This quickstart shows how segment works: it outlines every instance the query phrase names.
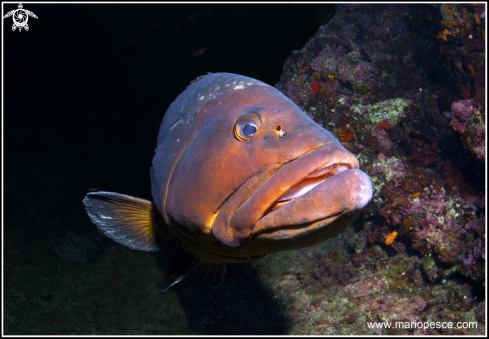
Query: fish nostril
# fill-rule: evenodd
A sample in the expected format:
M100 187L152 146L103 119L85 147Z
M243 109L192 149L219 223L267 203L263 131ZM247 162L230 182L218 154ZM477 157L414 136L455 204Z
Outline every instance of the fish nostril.
M279 124L275 126L274 130L278 135L281 138L285 137L286 133L282 130L282 126Z

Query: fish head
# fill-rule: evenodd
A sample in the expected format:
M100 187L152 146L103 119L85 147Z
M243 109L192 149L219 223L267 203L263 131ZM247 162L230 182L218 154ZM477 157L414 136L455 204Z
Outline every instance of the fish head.
M317 124L294 103L278 90L255 79L232 74L216 73L205 77L189 87L170 108L162 125L152 171L153 197L160 211L168 222L181 237L225 261L238 261L261 256L278 251L306 247L335 235L354 219L371 199L372 189L368 176L360 170L357 158L342 146L331 133ZM168 175L158 175L158 169L167 166L161 171Z

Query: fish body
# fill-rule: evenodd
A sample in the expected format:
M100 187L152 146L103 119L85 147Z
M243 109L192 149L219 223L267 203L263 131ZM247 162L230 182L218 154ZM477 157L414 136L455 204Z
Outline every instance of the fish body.
M112 192L89 192L84 200L88 214L101 231L114 240L133 249L155 251L161 248L160 240L176 234L179 242L202 262L216 264L256 260L275 252L308 247L336 235L355 219L372 197L372 187L368 176L360 170L358 160L328 131L318 125L293 102L275 88L252 78L228 73L216 73L201 77L178 96L168 109L161 124L151 170L152 202Z

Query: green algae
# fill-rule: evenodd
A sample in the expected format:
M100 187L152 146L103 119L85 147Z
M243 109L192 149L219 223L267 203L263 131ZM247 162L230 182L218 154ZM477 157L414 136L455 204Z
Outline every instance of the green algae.
M363 111L365 119L370 122L374 125L377 125L386 120L389 124L393 125L397 124L399 118L403 118L405 116L404 109L410 105L410 101L403 98L396 98L394 99L390 99L374 104L365 106L360 104L356 105L352 105L352 112L361 115Z

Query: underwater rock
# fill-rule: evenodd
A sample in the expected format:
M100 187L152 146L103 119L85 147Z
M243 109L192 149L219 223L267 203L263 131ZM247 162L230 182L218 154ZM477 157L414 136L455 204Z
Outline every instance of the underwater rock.
M403 4L377 5L343 4L336 6L336 16L312 37L301 50L294 51L284 65L284 71L276 87L289 97L318 123L332 132L346 148L358 156L361 166L370 176L374 190L373 200L363 213L364 222L355 224L349 239L343 238L348 251L348 271L350 275L343 290L330 299L328 309L338 309L345 296L363 301L362 310L380 309L375 315L345 313L338 321L349 326L349 318L385 320L397 310L398 318L410 321L425 319L440 319L470 306L472 315L477 304L465 283L449 279L455 274L461 275L480 290L485 277L485 184L484 177L485 143L484 40L485 4ZM473 332L417 329L408 332L418 334L477 333ZM398 277L382 278L375 272L382 268L392 272L392 264L397 268ZM462 290L461 302L448 306L447 293L459 296ZM384 244L393 231L397 236L390 246ZM334 317L326 313L329 328L335 327ZM384 257L372 254L374 248L388 254ZM306 275L307 268L303 267L301 279L314 280ZM401 334L408 333L382 330L378 333ZM406 298L405 302L391 303L396 298ZM463 156L463 146L469 151ZM401 258L397 265L391 262ZM303 286L293 293L303 291Z

